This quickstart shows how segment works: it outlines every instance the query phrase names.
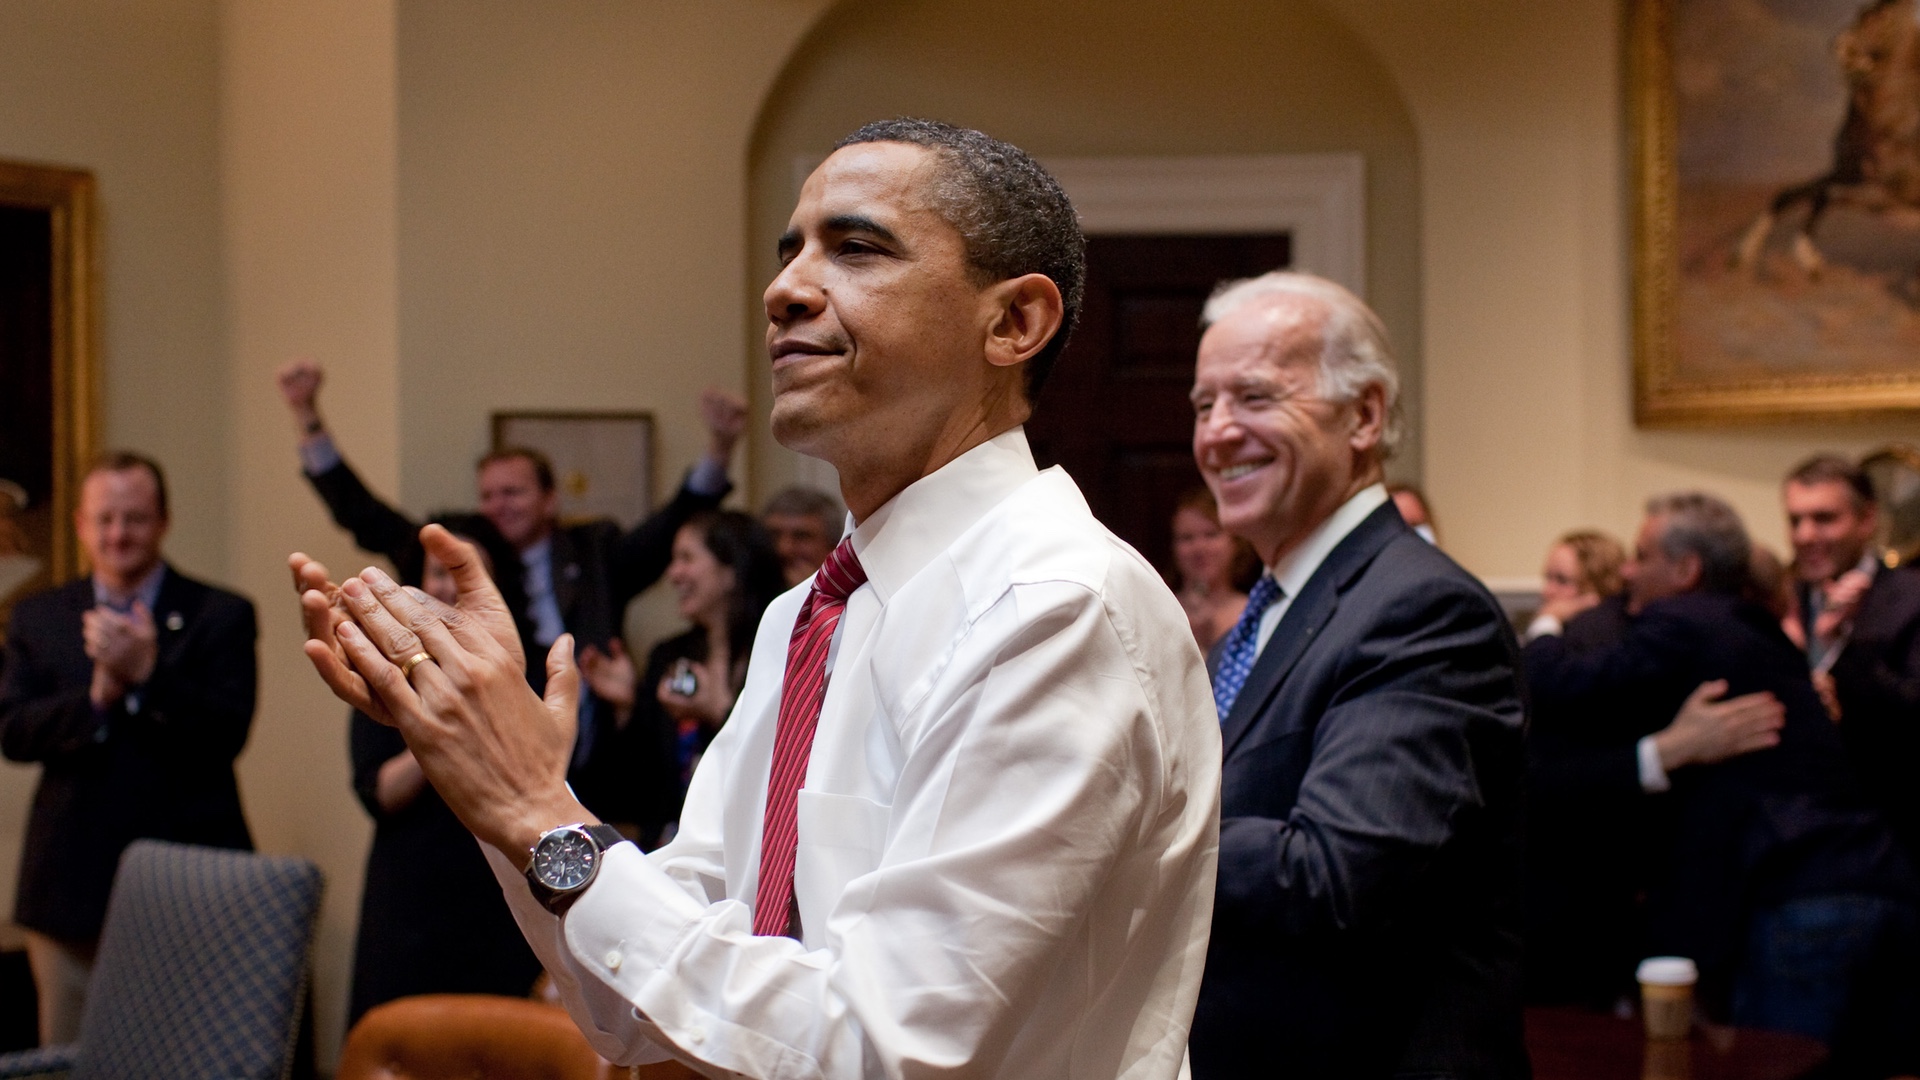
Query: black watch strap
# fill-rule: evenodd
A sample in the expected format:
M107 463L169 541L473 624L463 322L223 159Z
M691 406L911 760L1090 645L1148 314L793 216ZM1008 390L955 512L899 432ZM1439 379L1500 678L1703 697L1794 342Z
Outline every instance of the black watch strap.
M541 881L535 874L531 862L524 873L533 896L555 915L562 915L592 884L597 878L602 858L607 849L626 840L616 827L602 822L581 827L596 849L589 875L577 886L563 890L554 888Z

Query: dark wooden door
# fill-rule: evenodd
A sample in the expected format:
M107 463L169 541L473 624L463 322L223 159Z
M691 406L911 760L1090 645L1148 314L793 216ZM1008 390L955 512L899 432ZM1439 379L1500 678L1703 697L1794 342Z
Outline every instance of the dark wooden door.
M1079 484L1096 516L1165 573L1171 572L1170 518L1180 494L1201 483L1191 452L1192 412L1189 399L1203 303L1219 282L1288 267L1292 261L1289 234L1220 236L1090 236L1087 287L1080 326L1048 382L1027 430L1040 466L1061 465Z

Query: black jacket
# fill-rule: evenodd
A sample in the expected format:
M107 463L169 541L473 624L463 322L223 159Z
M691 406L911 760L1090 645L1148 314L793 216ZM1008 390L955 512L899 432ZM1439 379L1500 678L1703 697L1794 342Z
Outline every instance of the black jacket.
M1283 1075L1517 1077L1528 1075L1520 1012L1521 795L1524 712L1517 677L1517 645L1500 607L1478 582L1407 528L1390 503L1371 514L1331 552L1286 611L1225 722L1220 871L1209 957L1190 1043L1194 1076L1203 1080Z
M119 855L134 838L149 838L248 850L252 848L231 765L246 742L256 702L256 615L250 601L166 569L154 612L159 654L153 676L139 692L140 709L130 714L124 702L97 716L88 697L93 665L83 649L82 614L94 606L91 579L84 578L21 600L12 616L4 678L0 683L0 750L11 760L43 765L26 833L14 919L25 927L68 941L89 942L99 934Z
M1576 1003L1604 1009L1634 991L1634 969L1644 954L1640 898L1653 802L1641 787L1635 742L1649 726L1661 727L1672 718L1593 714L1576 703L1551 695L1533 698L1528 739L1526 961L1528 1000L1548 1004ZM1575 652L1612 647L1625 638L1630 624L1624 595L1615 595L1567 622L1563 643Z
M1798 897L1850 892L1911 897L1914 879L1883 821L1861 795L1832 724L1812 688L1804 659L1768 612L1735 596L1695 591L1649 604L1633 622L1623 640L1611 648L1576 652L1554 637L1538 639L1525 652L1527 672L1540 714L1630 719L1638 728L1616 733L1629 739L1652 733L1671 720L1689 693L1707 680L1725 678L1730 696L1766 690L1785 705L1786 721L1779 746L1675 773L1658 825L1664 841L1648 869L1648 951L1693 957L1702 968L1702 990L1710 1007L1718 1006L1741 950L1747 914Z
M1920 567L1909 566L1878 572L1856 615L1849 640L1831 668L1842 711L1841 736L1868 796L1875 800L1912 858L1920 858L1920 783L1915 783L1914 768L1920 761Z
M410 804L390 812L382 809L376 797L379 767L407 748L399 732L356 711L350 721L350 743L355 791L376 825L368 856L355 947L348 1017L349 1027L370 1008L402 996L430 993L480 993L525 998L542 968L514 920L480 847L429 783Z

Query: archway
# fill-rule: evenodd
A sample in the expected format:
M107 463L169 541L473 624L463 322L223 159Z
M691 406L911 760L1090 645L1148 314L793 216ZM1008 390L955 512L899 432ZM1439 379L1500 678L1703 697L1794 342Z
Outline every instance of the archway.
M1384 66L1346 26L1309 3L1256 0L1205 0L1174 6L1130 0L1070 0L1038 7L1011 0L850 0L824 15L796 49L765 99L749 152L749 295L755 298L776 267L772 252L808 163L823 156L838 138L871 118L920 114L978 127L1020 145L1042 159L1356 154L1365 162L1365 292L1395 335L1403 367L1410 436L1393 468L1396 476L1418 478L1420 471L1420 298L1418 160L1414 122ZM768 440L756 448L753 486L761 493L822 472ZM746 313L755 340L765 317L753 302ZM768 407L763 379L751 379L761 416Z

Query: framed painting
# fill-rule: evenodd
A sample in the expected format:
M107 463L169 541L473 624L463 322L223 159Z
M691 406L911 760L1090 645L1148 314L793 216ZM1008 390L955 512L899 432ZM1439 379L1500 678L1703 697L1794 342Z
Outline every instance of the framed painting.
M1637 199L1634 244L1636 419L1643 424L1758 421L1920 409L1920 0L1631 0L1629 88Z
M526 447L543 453L552 464L560 500L559 517L569 521L609 518L628 529L643 519L653 507L653 417L643 412L533 411L493 413L492 422L492 448Z
M15 600L31 590L66 580L83 570L72 523L79 476L96 447L97 372L92 329L94 315L92 246L94 180L82 170L0 162L0 641Z

